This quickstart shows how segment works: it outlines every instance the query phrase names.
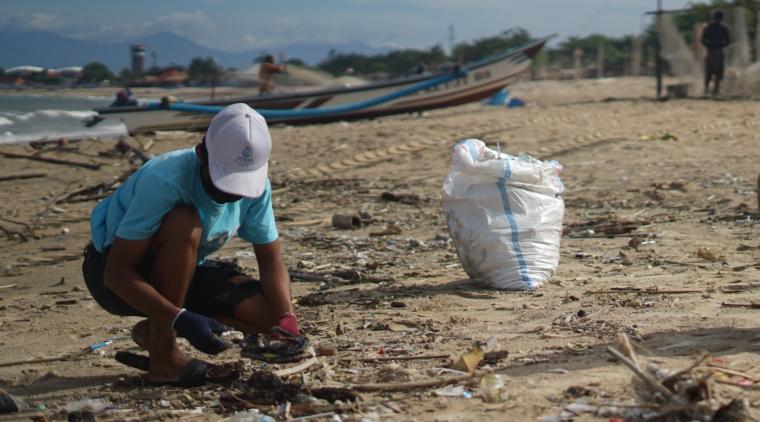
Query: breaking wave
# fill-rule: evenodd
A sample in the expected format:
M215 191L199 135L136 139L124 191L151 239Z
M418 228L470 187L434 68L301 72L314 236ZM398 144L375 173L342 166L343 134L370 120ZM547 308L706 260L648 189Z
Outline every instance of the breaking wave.
M97 107L106 106L110 102L107 98L81 97L50 97L42 96L0 95L0 143L13 143L26 142L42 139L105 137L112 137L124 135L126 130L122 123L105 121L92 128L86 128L82 122L96 114L92 109Z

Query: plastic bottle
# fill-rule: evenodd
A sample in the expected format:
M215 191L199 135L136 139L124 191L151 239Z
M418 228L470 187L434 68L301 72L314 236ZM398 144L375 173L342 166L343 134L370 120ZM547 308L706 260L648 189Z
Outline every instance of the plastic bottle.
M479 385L479 392L484 401L490 403L497 403L506 400L507 394L504 383L500 375L496 374L488 374L481 378Z
M261 414L258 410L252 409L254 410L237 412L225 421L232 422L275 422L275 419L267 415Z

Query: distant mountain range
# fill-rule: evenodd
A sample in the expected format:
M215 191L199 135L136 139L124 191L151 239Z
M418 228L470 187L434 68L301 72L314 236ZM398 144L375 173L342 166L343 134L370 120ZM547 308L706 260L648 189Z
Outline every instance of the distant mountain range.
M156 50L158 66L164 66L174 63L187 66L193 57L212 57L224 67L244 68L250 66L255 58L266 52L276 53L283 50L287 58L298 58L309 64L315 64L327 57L331 50L342 53L378 54L388 52L391 48L377 48L361 42L330 43L297 43L266 49L254 49L242 52L231 52L204 46L174 33L168 32L157 33L122 42L111 42L91 41L75 39L49 32L0 32L0 67L7 68L23 65L30 65L48 68L57 68L69 66L80 66L93 61L100 61L116 72L130 65L130 55L129 44L144 44L146 48L146 68L152 65L151 52Z

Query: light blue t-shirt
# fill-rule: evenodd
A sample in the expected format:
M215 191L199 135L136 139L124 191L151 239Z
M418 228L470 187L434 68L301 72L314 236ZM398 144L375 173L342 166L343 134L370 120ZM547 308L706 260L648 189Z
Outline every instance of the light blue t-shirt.
M268 180L264 194L256 199L245 198L232 203L218 204L209 197L202 185L200 177L200 165L193 148L163 154L150 160L131 176L110 196L96 205L91 214L91 231L92 241L96 249L101 252L113 243L115 237L131 240L149 239L158 229L162 220L167 213L179 205L189 205L198 211L202 225L202 236L197 256L199 264L210 254L220 249L234 234L254 244L269 244L278 238L271 201L271 188Z

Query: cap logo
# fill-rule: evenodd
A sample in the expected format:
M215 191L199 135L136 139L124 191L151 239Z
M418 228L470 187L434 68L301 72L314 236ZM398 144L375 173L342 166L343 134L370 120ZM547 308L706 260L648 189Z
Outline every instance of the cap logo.
M245 147L241 152L240 156L237 157L236 161L239 166L246 168L248 168L255 165L253 157L253 150L249 147Z

